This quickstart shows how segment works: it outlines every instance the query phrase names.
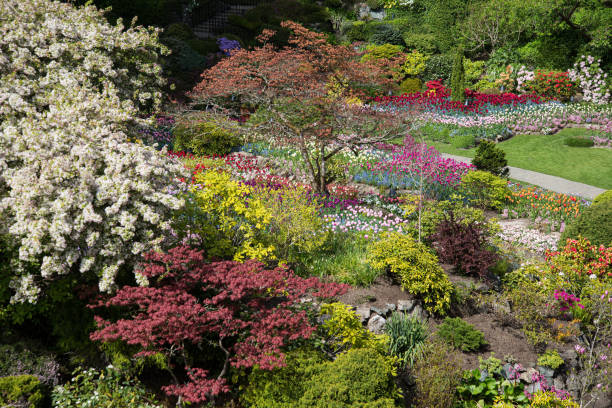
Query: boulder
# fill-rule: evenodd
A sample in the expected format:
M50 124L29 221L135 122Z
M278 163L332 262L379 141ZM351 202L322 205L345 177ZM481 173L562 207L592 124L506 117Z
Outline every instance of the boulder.
M370 317L371 314L369 306L360 306L356 308L355 312L359 317L362 324L366 323Z
M376 334L383 334L386 321L384 317L377 315L373 315L369 320L367 326L368 330Z
M413 300L398 300L397 303L397 310L401 312L405 312L408 313L412 311L415 306L415 301Z

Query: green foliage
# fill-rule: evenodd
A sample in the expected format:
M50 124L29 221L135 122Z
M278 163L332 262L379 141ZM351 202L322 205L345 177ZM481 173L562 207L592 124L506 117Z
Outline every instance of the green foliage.
M478 359L479 361L479 369L482 371L486 370L490 375L500 375L502 367L501 360L494 357L495 353L491 353L490 357L486 359L482 359L479 355Z
M420 92L422 88L422 84L420 79L416 78L405 78L400 84L400 92L409 94L411 93Z
M482 346L486 344L483 333L478 330L471 325L460 318L454 318L446 317L444 321L440 326L437 333L439 337L443 339L457 349L459 349L465 352L470 352L479 350Z
M366 52L361 59L363 61L370 61L380 59L390 59L398 57L402 53L403 49L402 45L385 44L379 45L371 44L366 47Z
M583 137L566 137L568 138L564 139L564 144L571 147L593 147L594 143L592 139Z
M370 248L369 261L373 268L383 271L389 271L401 280L402 289L423 299L426 309L432 313L445 314L450 307L451 295L453 291L453 286L444 272L438 264L438 258L423 244L416 241L412 237L397 233L387 233L382 235L380 240L373 243Z
M451 100L463 102L465 99L465 76L463 58L464 60L464 52L462 47L459 47L455 55L453 63L453 69L451 77Z
M164 37L165 36L177 38L184 41L191 39L195 36L191 28L187 24L183 23L173 23L168 26L163 32Z
M322 364L313 369L313 375L305 382L303 395L295 405L296 408L322 408L326 407L345 408L394 408L398 406L395 401L399 396L399 392L393 380L395 371L389 359L381 355L373 349L352 349L338 357L335 361Z
M372 349L352 349L341 355L334 361L325 361L322 355L311 349L302 348L286 353L286 367L268 371L254 369L248 379L248 385L241 397L247 406L254 408L324 408L328 407L349 408L357 407L364 408L393 408L397 406L395 401L399 395L397 388L392 380L395 374L391 361Z
M564 364L564 360L563 359L556 350L547 350L546 352L538 357L537 363L538 365L551 368L555 370Z
M461 386L457 387L457 392L462 403L460 406L465 407L482 407L489 406L494 402L505 403L509 403L511 407L520 406L524 406L529 401L524 392L524 385L519 381L512 381L500 378L499 373L493 375L489 372L485 373L477 369L465 371Z
M510 192L507 186L507 181L487 171L477 170L469 172L462 177L460 188L463 195L475 206L482 209L501 209L505 202L506 198Z
M540 36L520 47L516 49L519 58L522 63L528 66L546 69L553 69L562 70L566 69L570 66L570 62L575 53L572 49L575 45L565 39L563 40L547 36Z
M498 231L498 226L494 221L486 219L483 210L463 205L462 200L456 200L456 195L453 201L431 201L425 202L422 212L421 219L422 235L428 243L430 237L436 232L441 221L452 211L456 219L460 220L465 225L472 223L476 223L485 225L489 235L493 235ZM414 220L410 227L416 228Z
M441 54L443 55L434 55L429 58L426 63L426 68L422 78L425 82L433 80L437 80L441 79L444 83L448 84L450 82L452 69L453 69L453 56L449 55Z
M262 370L258 368L254 368L248 377L246 388L240 397L247 407L254 408L294 408L304 393L305 385L317 367L326 362L322 353L312 348L304 347L285 353L285 366L274 370Z
M412 50L412 53L407 54L406 59L402 67L403 72L407 75L413 77L417 77L421 75L425 71L427 60L430 58L417 50Z
M594 245L602 245L607 246L612 244L612 200L605 200L592 205L584 209L576 219L565 229L560 238L560 243L565 243L568 238L572 238L576 239L580 236L584 237Z
M258 199L267 210L271 217L266 234L270 243L275 247L276 257L282 262L288 263L293 265L305 259L322 248L327 238L327 234L322 232L325 221L321 218L319 213L321 205L307 190L293 186L285 186L276 191L271 191L264 187L255 188L252 197Z
M605 192L600 194L593 200L592 205L596 205L601 204L605 202L612 202L612 190L608 190Z
M311 256L295 269L299 272L305 272L302 274L323 277L330 277L335 280L344 283L360 286L369 286L382 273L370 267L367 262L367 251L368 243L363 237L346 233L335 233L329 238L320 251L310 254Z
M498 148L494 142L483 140L479 143L472 164L476 166L477 169L487 171L499 177L507 177L509 173L509 170L507 166L507 161L505 157L505 153L502 149Z
M451 144L452 146L456 148L467 149L474 146L475 144L475 138L473 134L464 134L462 135L457 135L450 138Z
M344 34L350 42L362 41L366 41L370 35L369 29L366 23L362 21L357 21L349 24L343 27ZM380 46L385 44L384 41Z
M390 25L385 24L381 24L376 27L368 40L379 45L385 44L404 45L404 42L400 31L394 27Z
M456 399L456 387L461 383L462 375L461 362L456 352L449 346L445 343L439 340L435 340L427 344L424 357L418 360L413 370L416 383L416 394L414 398L415 406L421 408L427 408L431 407L442 408L452 408Z
M473 61L468 58L464 58L463 62L465 77L465 84L467 88L473 89L474 85L480 80L484 73L485 69L485 61Z
M434 54L438 50L435 41L435 36L430 33L416 33L409 31L404 33L403 34L403 38L407 48L410 49L414 49L425 54Z
M552 391L539 391L534 393L530 402L530 408L578 408L581 406L575 402L571 397L567 397L563 399L554 392Z
M387 346L388 338L383 335L376 335L365 329L356 313L349 307L351 306L338 302L321 305L320 313L328 318L323 323L322 328L325 333L325 348L329 350L330 354L335 355L348 349L353 348L370 348L383 353Z
M189 150L198 155L224 155L229 153L241 144L241 141L234 126L227 121L218 119L208 115L190 115L180 119L173 131L174 138L173 150L178 151L185 151Z
M487 79L481 79L473 85L472 89L479 92L493 94L499 94L500 92L498 85L495 81L490 81Z
M52 393L53 408L81 408L95 401L95 406L101 406L109 408L156 408L161 407L155 400L153 396L149 395L138 382L129 378L124 378L121 373L109 365L106 369L99 371L92 368L74 371L72 380L67 384L55 387Z
M35 376L29 375L21 375L19 376L0 377L0 404L5 407L15 406L31 408L36 408L43 407L45 402L47 391L44 386Z
M409 366L413 366L417 359L423 357L427 335L427 329L424 323L416 317L410 317L403 313L395 312L387 319L385 326L385 332L389 337L389 353L393 356L397 357L403 367Z

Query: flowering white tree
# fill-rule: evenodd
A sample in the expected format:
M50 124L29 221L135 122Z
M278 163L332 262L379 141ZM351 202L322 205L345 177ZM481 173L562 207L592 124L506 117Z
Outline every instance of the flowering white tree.
M572 81L576 82L583 92L583 97L585 101L591 102L597 104L606 104L610 99L610 93L606 82L608 74L603 71L601 67L601 59L595 60L594 56L586 56L582 55L580 59L574 64L573 68L569 70L569 77Z
M152 148L130 143L128 139L138 121L136 117L145 110L154 109L161 101L163 81L157 59L165 51L158 41L156 30L139 27L124 28L120 22L115 26L109 24L101 12L92 6L76 8L72 5L48 0L1 0L0 5L0 207L1 221L18 244L20 265L38 263L40 274L27 274L18 265L11 283L14 292L12 302L36 301L43 281L70 273L95 273L100 276L99 287L101 291L111 291L118 268L160 243L165 229L169 227L170 211L182 207L182 201L171 194L168 187L185 173L181 165Z

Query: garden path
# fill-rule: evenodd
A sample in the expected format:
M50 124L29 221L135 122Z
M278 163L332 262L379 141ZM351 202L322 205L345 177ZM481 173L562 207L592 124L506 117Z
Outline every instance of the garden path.
M532 171L514 167L508 166L510 173L509 177L516 180L522 181L545 188L552 191L565 194L575 195L592 200L598 195L606 191L605 189L577 182L572 181L558 177ZM470 158L442 153L441 155L446 158L451 158L455 160L467 163L472 163Z

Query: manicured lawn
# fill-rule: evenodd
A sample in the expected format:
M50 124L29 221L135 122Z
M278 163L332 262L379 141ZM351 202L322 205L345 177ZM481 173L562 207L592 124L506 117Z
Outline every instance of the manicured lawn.
M570 180L580 182L602 188L612 189L612 150L600 148L588 148L570 147L563 144L563 140L567 137L586 134L584 129L569 128L554 135L518 135L498 144L505 152L510 166L526 169L560 177ZM428 144L433 146L441 152L466 157L474 157L475 149L457 149L449 144L427 140Z

